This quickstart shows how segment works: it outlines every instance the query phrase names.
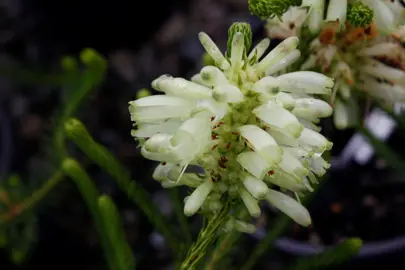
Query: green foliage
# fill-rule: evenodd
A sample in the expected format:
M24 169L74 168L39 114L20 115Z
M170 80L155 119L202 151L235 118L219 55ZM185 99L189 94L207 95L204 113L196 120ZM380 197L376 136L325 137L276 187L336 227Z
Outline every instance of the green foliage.
M89 210L92 215L95 227L100 237L101 244L103 248L105 256L109 266L109 269L112 270L119 269L115 267L120 264L115 261L116 257L114 257L114 246L112 246L109 240L109 235L104 225L103 218L99 208L98 202L99 192L94 184L88 175L85 171L75 159L66 158L62 163L62 169L66 175L68 175L74 182L78 188Z
M135 261L131 249L128 244L120 224L120 216L118 210L109 196L103 195L98 198L98 204L101 215L102 221L112 249L115 259L116 264L114 270L131 270L135 269Z
M54 157L59 163L66 155L64 144L64 139L63 126L66 120L75 113L82 102L87 98L91 91L95 89L102 81L107 67L107 63L105 59L95 51L91 49L84 49L80 55L81 62L84 66L83 70L75 58L68 56L62 58L61 63L63 74L63 84L65 87L65 95L62 101L62 106L54 122L52 142L52 154L56 154Z
M349 260L358 253L362 245L361 239L357 238L349 238L342 243L320 254L308 257L303 257L297 260L288 270L310 270L323 269L339 264L343 263Z
M359 1L355 3L350 3L348 4L347 15L347 19L350 23L352 26L359 27L364 27L368 25L372 22L374 16L374 12L371 8Z
M146 88L141 88L143 89L138 90L136 94L136 99L137 99L145 97L152 95L152 94L150 90Z
M252 32L250 24L243 22L237 22L232 24L228 30L228 36L227 43L228 55L231 55L231 51L233 38L236 33L238 32L242 33L244 37L245 53L249 51L252 44Z
M188 253L186 258L183 262L180 268L182 270L195 269L196 266L205 255L206 252L210 245L214 243L217 238L217 233L218 231L224 223L224 221L228 218L230 206L229 204L225 204L221 210L217 213L207 218L207 224L201 229L197 239L191 247Z
M65 132L67 137L71 140L92 160L101 168L111 175L117 183L121 190L127 194L128 198L135 202L136 205L142 210L149 220L167 239L172 249L176 250L178 247L174 235L169 228L169 224L161 214L159 210L154 204L147 191L137 185L135 181L132 181L130 174L126 168L103 146L94 141L84 126L79 120L71 118L65 124Z
M301 1L295 0L248 0L248 7L251 14L257 16L262 19L265 20L269 18L272 18L276 16L279 18L287 11L290 6L294 6L299 5Z
M24 210L24 206L19 203L28 195L30 191L17 175L11 175L6 181L0 182L0 249L4 248L7 252L11 261L18 265L22 264L26 259L37 240L37 235L38 229L36 216L32 213L27 213L23 215L19 214Z

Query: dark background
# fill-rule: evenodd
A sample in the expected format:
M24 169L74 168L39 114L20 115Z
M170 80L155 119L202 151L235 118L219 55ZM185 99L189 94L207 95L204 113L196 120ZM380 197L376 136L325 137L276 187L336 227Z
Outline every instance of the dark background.
M206 31L223 49L226 42L227 27L234 21L249 21L252 25L256 41L264 36L263 25L258 19L249 15L246 0L143 1L47 0L0 0L0 81L1 181L11 174L19 174L29 193L45 181L52 164L47 151L47 144L51 129L52 117L63 101L63 91L41 79L46 74L54 74L58 69L60 58L66 55L77 56L83 48L94 48L109 61L108 72L103 84L97 88L77 114L97 141L108 147L130 169L135 179L149 191L164 213L171 217L173 211L166 192L150 178L154 164L142 158L130 134L131 126L127 109L127 101L134 99L137 89L150 86L151 79L167 72L174 76L190 76L199 70L203 50L197 39L198 31ZM400 264L404 252L396 238L405 234L405 183L403 177L376 156L364 167L351 162L346 168L331 168L330 178L310 206L310 211L314 219L314 226L308 230L290 225L285 234L287 238L318 245L332 245L349 236L361 237L367 244L389 239L399 246L396 252L357 259L339 268L403 269ZM0 269L105 269L105 265L91 218L75 186L67 179L55 189L35 209L34 222L37 232L27 240L16 240L17 244L27 244L30 248L25 261L19 267L10 262L10 249L0 249ZM170 253L162 244L158 235L143 216L107 175L94 166L86 166L87 170L96 182L101 192L111 195L120 209L127 238L135 254L139 269L172 269ZM282 269L297 256L297 251L277 248L262 260L258 269ZM327 135L334 142L333 155L338 156L354 131L337 132L325 122ZM245 258L258 239L248 235L233 254L237 259ZM397 130L387 143L403 156L403 130ZM269 209L260 221L262 233L271 226L274 214ZM24 71L36 74L28 79L18 75ZM193 228L198 231L199 219L190 219Z

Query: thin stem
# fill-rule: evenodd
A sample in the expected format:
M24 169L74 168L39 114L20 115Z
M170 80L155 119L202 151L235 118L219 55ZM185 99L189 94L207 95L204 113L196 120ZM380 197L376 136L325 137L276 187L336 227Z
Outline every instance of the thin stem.
M169 192L170 197L174 207L174 210L181 228L181 229L186 241L187 247L191 245L192 241L192 237L190 228L188 222L187 217L184 215L183 210L183 206L181 203L178 189L170 189Z
M219 229L224 223L228 216L229 210L229 205L227 205L222 208L223 209L208 220L208 224L201 230L196 241L190 249L186 259L183 262L180 269L185 270L194 269L194 267L204 256L206 252L209 247L216 239L216 235Z
M240 235L240 233L236 231L234 231L227 234L221 240L215 249L211 258L208 262L205 268L207 270L213 270L215 269L222 258L226 257L234 243L239 239Z
M32 196L25 199L21 202L16 205L10 207L9 211L5 213L0 213L0 224L8 222L17 216L28 210L32 208L44 198L59 182L64 179L62 171L57 171L47 180L43 186L30 195Z
M222 259L227 257L230 252L231 252L232 248L236 246L236 242L240 239L242 233L238 231L232 231L219 239L219 242L216 247L212 253L211 259L206 263L205 268L206 270L210 270L226 268L220 265ZM238 219L243 220L249 221L253 218L248 214L244 205L236 210Z

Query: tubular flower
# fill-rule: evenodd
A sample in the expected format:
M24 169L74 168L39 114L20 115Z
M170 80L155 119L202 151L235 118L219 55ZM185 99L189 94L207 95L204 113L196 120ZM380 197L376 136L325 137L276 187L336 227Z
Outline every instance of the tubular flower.
M336 127L343 129L349 127L356 122L357 106L355 101L356 95L351 92L355 89L361 90L375 99L382 105L388 108L392 108L395 102L401 101L405 100L405 50L395 38L391 37L383 37L378 34L374 24L364 27L352 27L347 23L346 31L340 33L336 33L333 27L325 27L320 34L312 43L310 47L312 52L302 66L301 70L320 70L325 74L335 79L334 92L332 96L331 103L335 105L334 110L334 119Z
M270 188L275 185L292 192L301 192L311 189L310 183L316 183L316 177L324 174L329 165L321 156L324 151L331 149L332 145L325 137L318 133L319 129L316 125L320 118L331 116L332 109L326 102L313 98L311 94L329 95L333 86L333 80L321 74L308 71L301 71L274 76L279 71L294 62L299 56L297 37L287 38L264 57L270 41L265 39L259 43L248 54L244 37L246 30L231 33L231 51L226 58L206 33L200 33L199 38L203 47L215 62L215 66L206 66L190 80L163 75L152 82L153 88L165 94L150 96L129 102L129 110L136 127L131 134L141 142L141 153L145 158L161 162L155 170L153 176L163 187L168 188L184 185L194 190L185 200L184 214L190 216L201 210L207 213L218 212L226 201L243 202L252 217L256 217L260 215L259 200L266 200L294 219L298 223L305 226L310 225L310 217L306 209L288 195ZM201 173L193 173L186 167L198 167Z
M344 30L347 21L354 26L364 27L372 23L381 34L388 35L397 30L399 25L405 24L405 10L403 6L400 2L402 0L330 0L325 10L326 0L303 0L299 7L290 6L288 10L280 17L283 20L281 21L276 18L272 18L267 26L268 31L271 33L275 31L279 35L278 31L284 30L284 35L293 35L301 29L296 29L298 25L306 26L312 34L318 34L325 25L331 23L337 23L340 27L336 28L336 31ZM295 31L292 33L288 26L294 25ZM285 21L291 21L287 25Z
M292 6L282 15L281 20L277 17L272 18L267 20L266 28L267 34L270 38L275 38L284 39L288 37L295 36L299 36L301 29L303 25L306 20L308 11L307 12L307 8L298 7Z

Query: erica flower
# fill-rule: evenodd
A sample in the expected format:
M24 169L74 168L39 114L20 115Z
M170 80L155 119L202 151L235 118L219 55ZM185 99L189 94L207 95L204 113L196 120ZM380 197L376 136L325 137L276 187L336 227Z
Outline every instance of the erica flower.
M332 109L326 102L313 98L310 94L329 95L333 86L333 80L319 73L307 71L289 73L276 77L272 75L294 62L301 55L297 49L298 37L292 37L285 40L265 56L270 40L265 39L255 46L249 54L248 47L251 43L251 33L249 24L236 23L229 29L230 48L226 58L206 33L200 33L199 38L203 47L215 62L215 66L206 66L190 80L163 75L152 82L152 87L164 94L146 97L130 102L129 110L136 127L131 134L141 142L141 153L146 158L161 162L155 170L153 177L167 188L184 185L194 190L185 200L184 214L192 215L201 210L205 212L215 212L221 209L224 202L243 202L251 215L256 218L260 215L259 200L266 200L294 219L297 223L306 226L310 223L310 217L306 209L298 202L282 192L271 189L274 185L292 192L302 192L311 188L310 183L316 182L316 177L324 174L329 165L321 156L324 151L331 149L332 145L325 137L318 133L319 129L316 125L321 118L331 115ZM188 166L199 167L202 173L193 173L187 170Z
M271 38L275 38L284 39L288 37L295 36L299 36L303 25L307 18L307 9L305 8L292 6L280 17L282 18L275 17L268 19L266 25L267 35Z
M405 99L405 50L397 40L392 37L384 37L379 34L374 24L364 27L353 27L347 24L346 30L339 33L335 33L335 29L331 25L323 29L318 38L313 41L311 45L311 49L312 53L302 67L303 70L313 69L320 70L325 74L335 78L334 92L331 103L335 103L334 121L337 128L345 128L357 122L355 118L357 103L354 101L357 95L352 93L353 90L360 90L370 96L377 100L383 105L389 108L393 107L394 103Z
M273 28L284 28L287 35L291 30L286 29L287 25L285 21L292 21L297 25L307 26L312 34L316 34L320 32L324 25L331 22L338 23L341 29L344 29L347 21L353 26L357 26L364 27L373 21L375 26L380 33L386 35L395 31L399 25L404 24L405 20L405 10L399 0L330 0L326 6L326 0L303 0L300 7L290 7L283 15L278 17L283 19L277 21L278 18L272 18L268 27L270 32L278 30L270 30ZM304 8L308 9L303 19L305 9Z

